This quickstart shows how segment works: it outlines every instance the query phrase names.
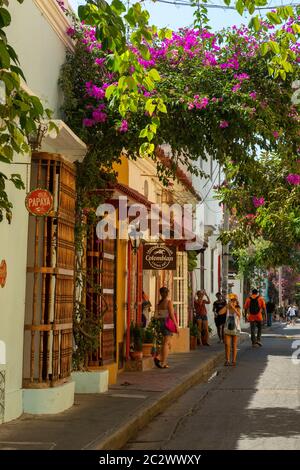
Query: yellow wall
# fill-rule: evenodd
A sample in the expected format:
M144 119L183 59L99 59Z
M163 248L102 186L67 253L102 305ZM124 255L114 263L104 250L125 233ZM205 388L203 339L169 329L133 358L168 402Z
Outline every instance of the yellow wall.
M118 182L128 185L129 181L129 163L128 159L124 156L122 156L121 159L121 163L119 164L114 164L113 169L114 170L117 172L118 176Z
M116 363L106 366L109 371L109 385L116 383L117 375L120 370L118 367L119 357L119 343L124 342L124 350L125 352L126 344L125 330L126 324L126 300L127 296L126 289L127 285L126 281L127 271L127 241L117 239L117 271L116 313L117 317L116 322ZM122 157L120 164L114 165L114 169L118 174L118 182L125 184L128 184L128 161L126 157Z

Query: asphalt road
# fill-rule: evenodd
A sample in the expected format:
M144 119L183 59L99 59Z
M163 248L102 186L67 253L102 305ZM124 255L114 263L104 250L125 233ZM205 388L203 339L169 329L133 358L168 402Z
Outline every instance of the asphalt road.
M250 341L242 345L238 354L238 363L236 367L220 367L207 381L192 388L176 402L167 409L140 432L133 442L129 442L125 449L136 450L166 450L173 449L192 450L300 450L300 322L295 327L276 325L271 334L269 329L263 329L263 347L252 349ZM298 340L298 344L293 342Z

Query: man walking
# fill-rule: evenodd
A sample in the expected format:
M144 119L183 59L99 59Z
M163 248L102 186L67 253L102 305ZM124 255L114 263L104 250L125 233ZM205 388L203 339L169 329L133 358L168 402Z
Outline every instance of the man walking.
M246 299L244 307L249 323L250 321L251 336L252 346L254 347L258 346L262 346L261 340L261 336L263 317L263 313L266 314L266 307L264 299L259 295L257 289L252 289L252 295ZM257 336L256 333L256 327L257 329Z
M267 326L272 326L272 321L273 315L275 311L275 305L271 298L266 304L267 320Z
M215 322L219 339L219 343L220 343L225 340L224 339L224 327L226 319L227 307L227 303L220 292L219 291L216 295L216 300L213 304L213 309L215 320Z

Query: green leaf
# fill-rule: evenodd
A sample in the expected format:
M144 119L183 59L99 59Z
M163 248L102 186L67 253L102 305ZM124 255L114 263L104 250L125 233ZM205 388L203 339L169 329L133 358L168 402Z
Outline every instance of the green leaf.
M26 79L23 72L20 68L20 67L13 65L11 65L11 70L16 74L22 77L25 82L26 82Z
M142 57L144 58L142 59L149 60L151 56L150 57L150 53L148 47L144 44L139 44L138 48L141 53Z
M20 190L23 189L24 191L25 187L25 186L23 182L20 174L12 174L10 178L10 181L13 182L14 186L18 189Z
M161 79L161 78L158 71L154 68L149 71L149 75L153 81L160 81Z
M116 86L113 84L111 85L106 89L105 96L107 100L110 100L116 89Z
M274 41L269 41L269 43L268 43L270 47L270 48L275 54L279 54L280 52L280 48L278 44Z
M253 26L255 31L258 32L260 30L261 26L261 24L258 16L255 16L253 19Z
M281 69L279 72L282 79L285 80L286 80L286 72L285 71Z
M0 8L0 28L6 27L10 25L11 21L11 16L8 10L4 8Z
M10 65L10 57L9 53L5 44L1 39L0 42L0 68L7 69L9 69Z
M162 113L167 113L167 109L165 105L161 100L158 104L158 110Z
M269 44L267 43L263 43L261 46L261 51L263 56L267 54L269 50Z
M129 89L129 90L136 91L137 91L138 87L137 88L137 84L136 82L132 76L129 76L128 78L127 76L125 81Z
M272 24L281 24L282 22L280 18L277 14L277 13L272 12L268 12L267 15L268 18Z
M292 64L288 63L290 62L284 61L282 63L283 69L284 67L285 72L289 73L293 72L293 68Z
M245 11L245 6L243 0L237 0L236 5L236 10L240 13L238 14L243 15L244 9Z
M156 108L156 106L157 105L153 104L153 99L148 99L145 105L145 109L149 114L151 117Z
M119 15L127 10L124 4L119 0L113 0L111 3L111 9L117 13Z
M30 96L30 100L36 113L37 114L42 117L43 116L44 110L43 106L40 100L37 96Z
M145 128L141 130L139 136L141 138L146 138L147 136L148 131L147 128Z

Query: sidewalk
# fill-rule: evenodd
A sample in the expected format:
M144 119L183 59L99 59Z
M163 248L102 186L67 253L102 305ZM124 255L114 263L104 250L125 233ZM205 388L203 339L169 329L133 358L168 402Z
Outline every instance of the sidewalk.
M188 353L174 354L169 357L170 369L161 370L157 368L144 372L127 372L121 373L117 384L110 387L108 393L97 395L75 395L75 405L69 410L58 415L45 415L41 416L25 415L15 421L0 425L0 449L61 450L84 450L103 449L107 450L120 449L144 426L192 386L213 372L216 366L224 361L224 344L218 344L215 336L211 341L211 347L202 347ZM244 332L241 336L242 343L248 339L248 334Z

